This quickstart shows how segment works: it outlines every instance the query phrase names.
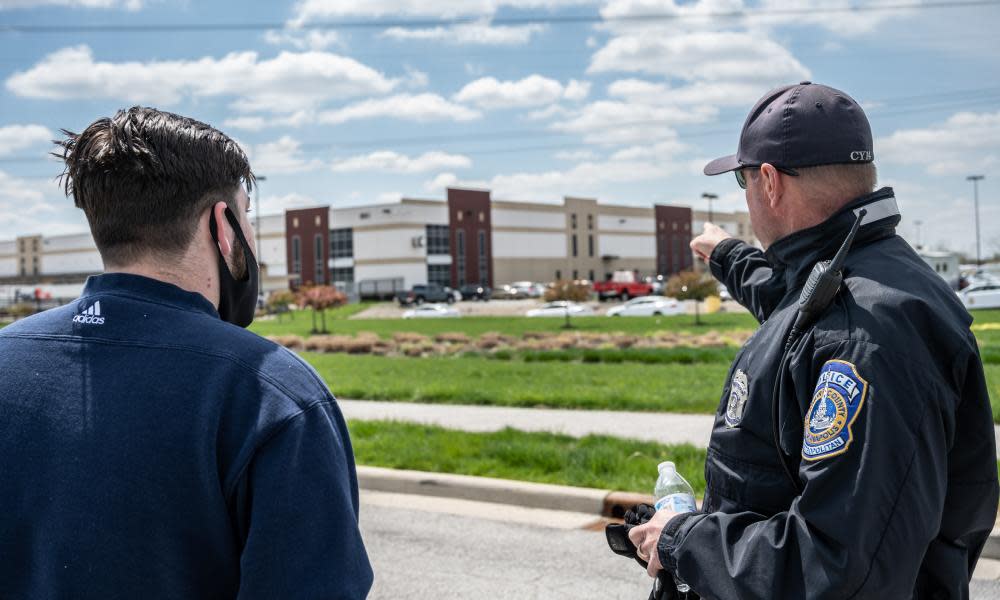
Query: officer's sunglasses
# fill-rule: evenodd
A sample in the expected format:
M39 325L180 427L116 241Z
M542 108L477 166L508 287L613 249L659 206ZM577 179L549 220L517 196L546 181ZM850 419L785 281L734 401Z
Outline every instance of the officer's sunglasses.
M741 189L747 189L747 181L744 169L754 168L755 169L759 169L761 165L746 165L734 171L737 182ZM798 172L792 169L780 167L775 167L776 170L784 174L791 176L799 176Z

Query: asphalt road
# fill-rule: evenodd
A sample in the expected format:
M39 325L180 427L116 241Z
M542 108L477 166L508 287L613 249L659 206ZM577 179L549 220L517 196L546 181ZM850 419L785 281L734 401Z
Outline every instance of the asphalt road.
M588 517L581 515L560 518L545 512L458 501L443 512L408 507L422 501L408 501L405 496L362 494L362 529L376 575L371 599L467 599L480 598L521 600L594 599L646 600L651 582L636 563L614 555L608 550L602 531L590 531L579 528ZM1000 581L973 580L972 599L1000 599ZM552 522L554 527L538 526L539 521Z

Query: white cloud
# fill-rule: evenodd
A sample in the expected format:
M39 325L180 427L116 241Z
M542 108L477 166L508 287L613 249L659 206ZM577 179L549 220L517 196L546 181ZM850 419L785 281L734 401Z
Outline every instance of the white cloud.
M319 123L328 124L339 124L354 120L378 118L390 118L420 122L449 120L458 121L471 121L481 117L481 113L458 104L453 103L436 94L426 93L416 95L404 94L383 98L362 101L342 108L320 112L316 118Z
M448 18L478 16L491 16L501 7L520 9L553 9L562 7L597 4L599 0L366 0L362 2L327 0L303 0L295 6L292 23L301 24L311 21L352 17L417 17Z
M97 8L104 9L117 8L121 7L129 11L136 11L141 9L143 5L143 0L0 0L0 10L28 8L34 8L47 5L54 6L62 6L76 8Z
M82 45L58 50L27 70L15 73L5 81L7 89L21 97L54 99L105 98L134 102L171 105L185 98L235 97L234 107L242 111L259 111L286 113L314 107L328 100L389 92L399 83L350 58L324 52L282 52L272 59L259 59L256 52L233 52L219 59L208 57L192 60L108 62L96 61L89 47Z
M24 149L51 142L54 138L53 133L44 126L33 124L27 125L16 125L0 126L0 156L7 156Z
M34 234L55 235L87 231L87 226L82 212L74 207L71 200L66 199L57 181L51 178L19 178L0 170L0 215L4 215L0 222L0 240L13 239L21 235Z
M701 123L715 117L718 110L708 106L686 107L674 104L653 104L637 101L600 100L585 106L568 118L554 123L551 128L560 132L582 134L586 143L607 145L649 142L674 137L673 126L684 124Z
M424 190L428 192L438 192L457 185L459 181L458 176L453 173L447 172L438 174L435 178L424 183Z
M333 46L344 47L344 43L338 32L331 30L306 30L284 29L282 30L269 30L264 35L264 40L269 44L279 46L290 46L298 50L324 50Z
M902 8L892 0L885 0L866 3L865 8L870 8L879 4L887 4L896 6L891 10L882 11L874 10L855 11L857 4L848 0L762 0L759 8L761 12L774 11L787 13L755 17L752 22L758 26L788 26L800 27L807 25L821 27L840 35L850 37L875 32L884 21L905 18L915 14L915 10Z
M545 108L529 112L526 117L529 120L533 121L546 120L555 117L565 117L574 113L570 109L558 104L553 104Z
M575 162L594 160L598 157L592 150L577 150L575 151L564 151L558 152L554 155L555 159Z
M315 207L321 204L310 196L297 193L290 193L282 195L262 195L260 201L260 214L265 215L282 214L287 210L296 208Z
M664 180L687 167L676 158L684 146L672 139L643 147L628 148L614 155L607 160L586 160L566 169L556 169L539 172L520 172L509 174L499 174L488 180L464 180L450 173L441 174L433 180L425 183L425 189L430 192L449 186L461 185L491 189L495 197L522 198L539 201L555 201L570 193L574 194L598 196L612 188L643 181Z
M966 175L979 171L994 170L1000 167L1000 112L985 113L961 112L953 115L944 122L931 127L899 130L884 138L877 139L875 145L875 161L884 163L921 166L934 175Z
M643 72L692 81L756 81L783 82L809 77L809 71L782 46L771 40L745 32L704 31L665 37L655 30L613 38L593 56L588 71L593 73L612 72ZM761 69L760 65L767 65L767 69Z
M275 141L259 144L248 147L248 153L254 170L265 175L311 171L322 167L323 163L318 159L305 159L301 154L301 143L289 136L284 136Z
M494 109L515 108L546 105L564 99L576 101L584 99L589 93L590 83L573 80L564 85L557 81L537 74L533 74L518 81L499 81L491 76L476 80L464 86L454 97L456 101L473 104L485 109Z
M528 43L534 35L546 31L547 27L541 24L531 24L511 26L493 26L487 21L472 23L464 23L450 26L418 29L398 27L388 28L380 35L398 41L429 41L460 45L522 45Z
M473 162L466 156L452 154L436 151L428 152L412 158L392 151L385 150L345 159L335 162L331 169L336 172L378 171L400 173L419 173L441 169L469 168Z

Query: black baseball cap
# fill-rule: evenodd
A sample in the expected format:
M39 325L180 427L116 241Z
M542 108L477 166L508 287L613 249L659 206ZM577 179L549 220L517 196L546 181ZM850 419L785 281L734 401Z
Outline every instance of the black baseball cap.
M873 143L870 125L860 105L846 93L827 86L804 81L798 84L780 87L770 91L756 103L743 125L737 153L713 160L704 167L704 175L716 175L750 166L759 166L765 163L785 169L833 164L867 163L873 161Z

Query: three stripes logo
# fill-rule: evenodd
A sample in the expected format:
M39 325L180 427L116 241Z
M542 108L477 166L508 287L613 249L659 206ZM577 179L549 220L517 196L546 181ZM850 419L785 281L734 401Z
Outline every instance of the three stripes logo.
M95 303L81 313L74 316L73 322L83 324L90 324L101 325L105 323L105 318L101 314L101 305L100 301L96 301Z

